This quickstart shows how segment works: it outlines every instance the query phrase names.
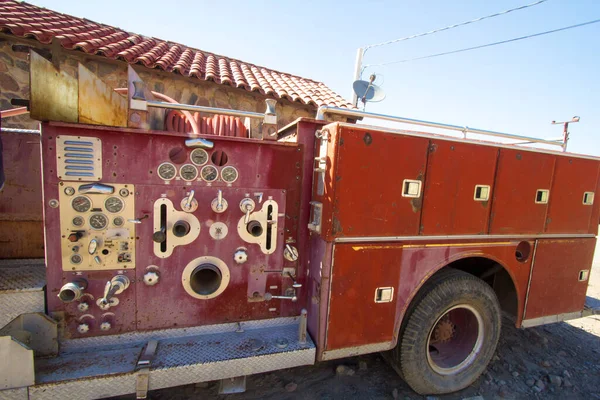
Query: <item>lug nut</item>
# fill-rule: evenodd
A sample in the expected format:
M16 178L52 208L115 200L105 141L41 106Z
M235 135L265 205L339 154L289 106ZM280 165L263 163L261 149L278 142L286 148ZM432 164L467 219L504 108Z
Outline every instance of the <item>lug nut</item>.
M101 323L100 328L103 331L107 331L111 329L111 323L107 321Z
M78 325L77 330L80 334L86 334L89 330L89 325L86 323L82 323Z
M89 306L88 303L84 302L81 302L77 307L80 312L85 312L89 310Z
M245 263L247 261L248 257L246 250L242 249L238 249L234 254L234 259L236 263L241 264Z
M157 272L152 271L148 271L143 277L144 284L148 286L152 286L157 284L159 280L159 276Z

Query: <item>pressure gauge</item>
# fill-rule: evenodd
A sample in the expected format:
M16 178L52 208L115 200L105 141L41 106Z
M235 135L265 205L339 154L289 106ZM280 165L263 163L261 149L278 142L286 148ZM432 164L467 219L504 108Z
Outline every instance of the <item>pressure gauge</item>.
M160 178L167 181L173 179L176 175L177 171L176 167L172 164L167 162L160 164L157 171Z
M180 169L180 175L183 180L188 181L192 181L196 179L198 175L198 171L196 167L194 165L190 164L184 164Z
M84 225L84 221L83 217L79 216L77 216L73 218L72 221L73 226L78 227L80 227Z
M105 207L108 212L113 213L118 213L122 211L124 207L124 203L123 202L120 198L115 196L111 196L105 200Z
M92 204L90 199L84 196L78 196L72 199L72 206L75 211L83 213L89 211L90 207L91 209Z
M204 149L198 148L191 152L190 158L193 164L200 166L205 165L208 160L208 154Z
M104 214L98 213L97 214L93 214L90 218L89 222L91 227L96 230L101 230L105 228L108 224L108 219Z
M118 216L113 219L113 225L118 227L123 226L124 222L124 219L122 217Z
M202 167L201 173L202 179L206 181L207 182L212 182L216 180L218 176L218 170L213 166L209 165Z
M232 183L236 181L238 177L238 172L235 167L229 166L225 166L221 171L221 177L224 182L228 183Z

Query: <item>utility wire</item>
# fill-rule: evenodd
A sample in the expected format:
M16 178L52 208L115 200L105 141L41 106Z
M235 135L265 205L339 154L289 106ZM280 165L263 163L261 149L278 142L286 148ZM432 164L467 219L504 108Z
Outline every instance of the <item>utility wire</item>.
M368 64L363 67L363 69L369 67L384 66L392 64L402 63L436 57L447 55L479 49L512 42L527 39L552 33L563 31L588 25L594 24L600 22L600 18L595 20L586 22L561 28L543 32L519 37L515 38L492 43L472 47L435 54L419 57L376 64Z
M547 1L548 0L540 0L533 3L514 8L468 21L452 25L442 28L437 29L427 32L413 35L372 45L368 45L364 47L365 53L367 49L391 44L437 33L481 21L487 19L502 15L515 11L520 10L534 6L538 5Z

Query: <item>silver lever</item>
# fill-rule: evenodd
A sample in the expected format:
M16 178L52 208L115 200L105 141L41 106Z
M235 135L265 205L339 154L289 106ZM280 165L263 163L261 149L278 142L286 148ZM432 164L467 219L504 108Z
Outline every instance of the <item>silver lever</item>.
M275 296L270 293L265 293L264 298L267 302L268 301L272 299L291 300L292 302L296 302L298 298L297 297L295 294L291 296Z
M301 288L302 286L302 284L297 282L295 277L288 271L287 273L288 275L292 280L293 281L292 286L294 288Z
M186 208L191 208L192 203L195 193L195 191L194 190L190 190L189 195L186 199Z
M117 275L110 280L106 283L103 298L99 299L98 304L102 309L108 309L111 305L111 299L116 295L121 293L129 287L130 281L128 277L124 275Z

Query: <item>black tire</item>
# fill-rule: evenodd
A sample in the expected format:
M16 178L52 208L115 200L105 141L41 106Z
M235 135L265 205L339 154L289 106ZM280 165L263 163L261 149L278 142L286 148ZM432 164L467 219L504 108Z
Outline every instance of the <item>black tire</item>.
M449 268L439 272L425 285L409 308L400 336L394 359L399 360L394 367L413 390L421 395L449 393L463 389L475 381L485 369L495 351L501 330L501 311L498 300L492 288L483 281L472 275L461 271Z

